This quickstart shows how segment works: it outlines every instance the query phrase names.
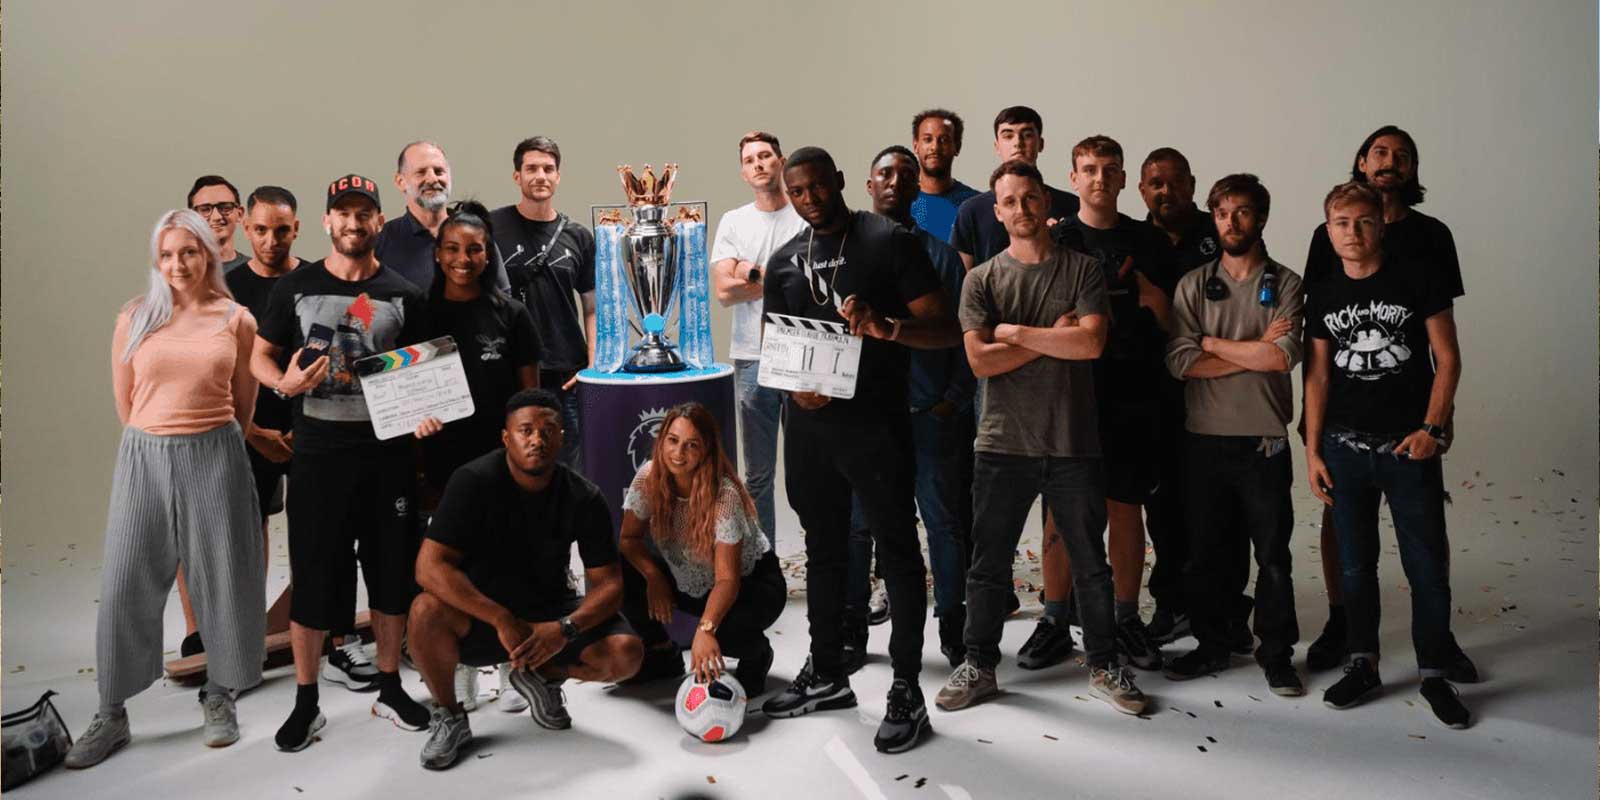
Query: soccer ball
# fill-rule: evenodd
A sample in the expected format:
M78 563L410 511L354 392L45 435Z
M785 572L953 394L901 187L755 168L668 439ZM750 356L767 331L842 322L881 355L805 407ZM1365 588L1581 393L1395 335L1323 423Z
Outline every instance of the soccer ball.
M681 727L689 734L706 742L724 741L738 732L744 719L748 700L745 690L733 676L725 672L718 678L708 683L698 681L695 675L689 674L678 690L675 705L676 718Z

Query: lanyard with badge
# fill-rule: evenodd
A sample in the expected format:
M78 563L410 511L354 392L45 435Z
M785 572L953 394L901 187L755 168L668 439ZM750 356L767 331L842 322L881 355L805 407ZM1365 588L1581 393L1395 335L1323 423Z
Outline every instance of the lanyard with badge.
M863 341L861 336L850 334L845 324L797 316L767 312L764 327L758 382L761 386L787 391L811 392L838 399L848 399L854 397ZM812 261L815 230L811 229L805 256L807 287L816 306L823 307L833 305L834 286L824 284ZM842 256L850 232L846 226L835 260L834 285L845 266Z

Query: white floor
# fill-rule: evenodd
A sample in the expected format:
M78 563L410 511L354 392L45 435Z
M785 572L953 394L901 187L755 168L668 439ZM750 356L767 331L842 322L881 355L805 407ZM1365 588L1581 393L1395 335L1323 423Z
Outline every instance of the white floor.
M1455 631L1488 680L1461 691L1480 721L1468 732L1439 728L1416 693L1404 579L1390 547L1384 563L1384 695L1344 713L1322 707L1320 693L1337 675L1313 674L1305 699L1275 698L1247 657L1219 677L1180 684L1140 672L1140 684L1157 704L1148 719L1123 716L1088 696L1085 669L1075 663L1032 674L1005 663L998 674L1005 696L955 715L932 710L935 736L911 753L883 757L870 746L888 682L887 625L871 629L872 660L853 680L861 708L773 722L754 714L734 742L711 746L690 740L676 726L669 709L675 683L640 689L568 685L574 729L555 734L486 705L471 716L478 747L449 773L429 773L416 764L425 734L404 732L366 713L371 697L324 685L321 703L331 722L319 742L300 754L278 753L270 738L292 705L293 675L280 669L238 702L244 739L226 750L209 751L201 745L194 690L158 684L130 702L134 743L105 763L87 772L58 771L16 791L16 797L336 797L345 798L565 796L866 797L1416 797L1541 798L1596 796L1596 489L1557 472L1514 478L1452 462ZM51 688L71 730L81 732L95 708L93 629L99 555L64 546L60 552L7 552L4 573L4 707L21 708ZM1302 633L1307 644L1325 622L1313 506L1307 496L1297 508L1296 581ZM773 636L778 653L771 688L798 670L806 648L804 596L797 589ZM930 617L923 684L930 699L948 673ZM1038 609L1031 601L1005 629L1004 651L1013 654L1030 632ZM1038 530L1033 528L1019 549L1019 583L1037 582ZM272 594L287 580L280 518L273 536ZM793 557L798 546L793 515L780 517L780 553ZM168 643L175 649L183 630L175 598L168 608ZM404 676L415 697L427 696L415 673Z

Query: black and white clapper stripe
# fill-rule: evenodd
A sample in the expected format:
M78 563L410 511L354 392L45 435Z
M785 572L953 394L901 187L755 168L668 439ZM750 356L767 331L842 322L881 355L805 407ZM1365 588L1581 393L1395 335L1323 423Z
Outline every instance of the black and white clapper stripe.
M768 312L765 316L769 322L782 326L822 332L843 336L849 335L849 331L844 324L776 313Z

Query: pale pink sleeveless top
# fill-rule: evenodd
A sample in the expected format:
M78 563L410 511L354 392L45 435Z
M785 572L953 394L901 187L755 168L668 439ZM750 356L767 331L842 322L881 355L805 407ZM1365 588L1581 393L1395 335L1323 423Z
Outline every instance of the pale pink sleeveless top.
M177 336L164 327L146 336L132 358L133 375L132 402L128 425L154 435L196 434L218 428L235 419L232 384L238 353L238 342L246 309L235 303L232 314L211 333L194 336Z

